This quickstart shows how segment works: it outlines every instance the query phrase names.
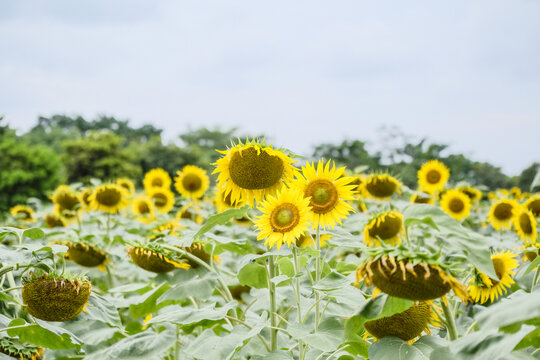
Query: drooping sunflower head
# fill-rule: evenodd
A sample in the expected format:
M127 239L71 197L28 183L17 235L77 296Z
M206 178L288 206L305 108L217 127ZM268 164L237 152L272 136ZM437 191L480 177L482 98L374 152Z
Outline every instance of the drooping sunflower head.
M436 325L439 318L435 311L433 310L431 302L422 301L414 304L408 309L402 312L386 317L379 318L374 320L367 321L363 324L367 332L366 337L370 334L376 339L380 339L389 336L395 336L405 341L409 341L421 336L422 332L431 333L429 326L431 324Z
M147 172L144 177L143 181L143 185L146 192L150 192L156 188L165 189L170 189L172 181L170 176L168 172L160 168L156 168Z
M149 197L145 195L139 195L133 199L132 206L132 212L140 217L136 218L140 221L147 223L154 220L154 211L155 211L153 203Z
M191 203L184 205L183 207L179 209L175 217L175 219L179 221L183 219L186 220L190 220L198 224L202 224L204 221L204 217L201 213L201 209L198 205Z
M468 290L471 297L475 302L482 304L489 300L492 302L504 293L506 293L508 288L515 282L511 277L515 273L514 269L518 267L518 262L515 258L517 255L509 251L493 254L491 257L494 269L498 279L492 279L485 274L475 269L475 273L469 282Z
M134 184L130 179L126 178L119 178L117 179L116 180L116 184L122 187L126 190L128 197L130 197L134 195L135 193L135 186Z
M507 229L511 227L513 217L514 217L520 205L515 200L509 199L501 199L494 203L493 203L488 214L488 220L491 224L495 230Z
M417 192L412 195L410 200L412 203L427 204L433 204L434 202L434 197L430 194L426 192Z
M213 173L219 174L217 180L218 184L218 188L223 190L227 196L231 194L231 202L245 201L251 206L263 200L266 195L275 194L282 186L284 182L289 182L293 179L297 169L292 165L295 161L284 153L256 140L248 141L245 144L241 143L225 151L218 151L224 155L215 164L217 166Z
M450 172L448 168L441 162L437 160L432 160L423 164L417 174L418 178L418 184L421 188L425 189L430 192L434 192L442 189L447 182L450 176Z
M68 250L65 255L65 258L74 262L82 266L89 267L104 267L104 263L107 261L107 257L104 251L93 245L82 243L84 242L58 242L58 244L67 246Z
M517 233L521 239L527 243L535 243L538 236L537 225L536 220L531 211L527 207L523 206L516 210L514 218L512 219L514 227Z
M304 197L302 193L296 189L287 189L285 188L274 196L271 195L258 207L262 214L255 222L255 226L259 232L257 239L259 240L266 239L265 245L271 248L275 245L279 249L284 242L289 246L294 243L303 233L307 231L311 217L310 212L309 199Z
M404 235L405 231L403 223L403 215L395 211L389 211L378 215L371 219L366 225L363 232L364 238L364 243L370 247L381 246L382 243L394 246L400 243L400 236Z
M482 191L474 187L470 186L462 186L457 189L458 190L462 192L466 195L468 196L471 201L471 203L475 203L481 200L483 195Z
M25 360L42 360L44 355L43 349L23 342L17 338L13 338L5 336L1 336L0 339L0 352L9 356L13 358Z
M180 230L185 229L185 227L179 224L180 223L176 220L172 220L158 226L153 229L153 232L156 234L152 237L155 238L160 237L164 235L171 235L176 236L178 235Z
M90 197L93 193L93 189L89 188L83 190L78 193L79 200L82 206L82 210L88 211L92 209L91 204Z
M292 184L302 191L304 197L309 198L309 203L314 224L320 224L325 230L327 226L333 228L337 222L341 225L341 220L347 217L350 212L354 212L354 210L346 201L354 199L354 193L355 185L349 185L353 178L349 177L343 175L345 168L335 169L335 163L331 160L324 164L324 160L320 160L317 165L314 163L307 163L302 169L302 175Z
M525 205L532 213L536 218L540 218L540 195L535 195L530 198L529 198L525 204Z
M107 184L96 187L90 197L91 205L93 209L107 212L112 213L118 213L122 209L129 205L129 202L127 192L124 188L118 185L114 184Z
M209 185L209 178L206 171L196 166L190 165L185 165L182 170L177 172L177 177L175 177L175 181L174 185L178 193L183 196L189 198L197 199L201 198L208 189Z
M162 214L167 213L174 207L175 202L174 193L167 188L154 188L147 193L147 194L157 212Z
M32 222L36 220L34 217L34 210L31 208L27 206L23 205L17 205L11 208L10 209L10 214L14 217L20 220L27 222Z
M462 192L458 190L449 190L444 193L441 199L441 207L447 214L451 216L456 220L461 220L465 218L469 215L471 207L471 201L469 197Z
M80 201L78 196L76 192L71 189L68 185L60 185L55 191L51 197L52 202L60 206L62 210L73 211L77 211L80 207Z
M388 174L371 174L364 184L364 192L368 195L376 199L388 199L394 194L400 192L401 184L396 178Z
M56 214L52 213L48 213L50 214L46 214L44 220L47 227L48 228L62 227L66 227L66 221L61 217Z
M187 270L191 267L188 263L177 260L162 251L158 249L150 249L144 246L133 247L128 245L127 250L128 254L134 263L142 269L156 273L164 273L172 271L177 268Z
M308 248L306 247L316 248L316 234L311 234L307 232L303 234L296 240L296 246L300 248ZM320 234L320 244L321 248L326 247L328 242L332 237L332 235L328 234Z

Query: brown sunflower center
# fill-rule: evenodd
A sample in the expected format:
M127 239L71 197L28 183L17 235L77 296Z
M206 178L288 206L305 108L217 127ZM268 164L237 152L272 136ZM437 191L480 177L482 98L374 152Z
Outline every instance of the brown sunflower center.
M513 209L512 205L505 203L501 203L496 206L494 212L494 216L499 220L507 220L511 218L512 216L512 209Z
M465 206L464 202L461 199L457 198L452 198L449 202L449 209L454 213L459 213L464 210Z
M167 204L168 200L166 195L162 193L158 192L159 193L154 193L152 196L153 201L155 206L159 207L159 208L163 207Z
M114 188L107 188L101 190L96 193L96 200L99 204L107 206L115 206L119 204L122 198L122 196L121 192Z
M127 182L121 182L119 185L123 187L125 189L129 191L131 190L131 188Z
M519 217L519 224L521 229L526 235L530 235L533 233L533 229L532 224L530 220L530 217L525 213L521 213Z
M533 213L535 217L539 217L540 215L540 199L538 199L531 201L528 205L528 209Z
M336 187L333 183L328 180L324 179L318 179L310 182L306 188L305 193L305 197L311 197L310 204L314 213L321 214L327 213L333 210L335 206L339 199L338 194Z
M401 218L396 216L390 215L382 215L382 218L377 218L373 220L373 226L369 229L369 233L370 237L375 238L379 238L382 240L386 240L394 238L400 231L402 227L402 222Z
M194 174L187 174L182 177L182 184L184 188L190 192L194 192L198 190L202 187L202 180L198 175Z
M81 197L85 205L90 205L90 196L92 193L92 192L88 190L84 192Z
M162 187L163 185L163 180L160 178L154 178L151 183L152 186L155 187Z
M440 172L436 170L430 170L426 175L426 180L431 184L435 184L439 183L442 177Z
M261 150L259 154L255 148L248 148L234 154L229 165L229 170L231 179L235 184L244 189L254 190L265 189L271 187L279 182L283 174L284 166L283 162L278 156L270 155L264 150Z
M138 210L140 214L146 214L150 213L150 209L148 204L146 201L142 201L138 203Z
M67 192L63 192L58 195L55 199L58 204L63 208L67 210L74 210L77 205L78 203L79 205L79 200L76 195Z
M384 179L379 178L375 178L368 181L365 186L366 189L372 196L380 198L390 197L397 189L397 184L393 181L389 179L383 178Z
M270 216L270 221L272 228L274 232L278 232L285 233L291 231L298 224L300 219L299 212L297 208L294 204L288 203L283 203L276 207L272 212Z
M431 200L431 198L430 197L426 197L421 195L415 195L413 199L413 202L416 203L425 204L429 204Z

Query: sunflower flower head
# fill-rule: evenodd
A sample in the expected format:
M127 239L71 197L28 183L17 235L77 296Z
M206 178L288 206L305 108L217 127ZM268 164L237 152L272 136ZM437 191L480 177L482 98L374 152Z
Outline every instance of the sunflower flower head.
M175 181L174 185L178 193L183 196L187 198L197 199L201 198L208 189L209 185L209 178L206 171L196 166L190 165L185 165L182 170L177 172L177 177L175 177Z
M134 195L135 193L135 186L134 184L130 179L126 178L119 178L117 179L116 180L116 184L122 187L126 190L128 197L130 197Z
M67 185L60 185L55 191L51 197L52 202L56 205L57 211L60 215L68 217L73 217L76 212L80 210L81 204L78 194L74 191Z
M147 196L151 201L155 209L158 213L163 214L167 213L174 208L175 200L174 193L168 188L158 188L156 187L147 192Z
M396 193L399 193L402 185L396 178L388 174L371 174L364 184L364 193L369 196L373 198L381 200L385 200L390 199L391 196Z
M122 209L126 207L129 203L127 191L122 187L118 185L114 184L107 184L96 187L90 197L91 205L93 209L108 212L113 214L118 213Z
M143 181L143 185L146 192L150 192L156 188L165 189L170 189L172 181L170 176L168 172L160 168L156 168L147 172L144 177Z
M36 220L34 217L34 213L33 209L27 206L23 205L17 205L11 208L10 209L10 214L14 217L25 222L32 222Z
M532 213L536 218L540 218L540 195L535 195L531 197L526 201L525 205Z
M536 220L534 216L530 210L527 207L523 206L516 210L516 214L512 220L514 228L521 239L527 243L535 243L538 236L537 225Z
M132 204L132 210L134 214L140 216L136 219L144 223L150 222L154 220L155 211L154 206L151 200L148 196L144 195L139 195L133 199Z
M423 164L417 174L418 178L418 185L422 188L431 193L443 189L445 185L448 181L450 176L450 172L448 168L441 162L437 160L432 160Z
M492 204L487 218L495 230L509 229L512 224L512 220L516 214L516 213L520 205L514 200L510 199L500 199Z
M457 190L447 190L442 196L440 204L442 208L447 214L451 216L456 220L461 220L465 218L469 215L471 207L471 201L469 197L461 191Z
M382 243L394 246L400 243L400 236L404 235L405 231L403 223L403 215L395 211L388 211L372 218L366 225L363 232L365 244L371 247L381 246Z

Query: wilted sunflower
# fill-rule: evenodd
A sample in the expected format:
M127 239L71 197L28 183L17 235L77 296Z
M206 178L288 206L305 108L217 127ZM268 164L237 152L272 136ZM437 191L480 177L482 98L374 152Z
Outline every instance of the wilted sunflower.
M443 296L452 289L457 296L465 302L468 298L467 292L464 287L460 282L438 265L403 259L385 255L377 258L372 257L358 267L356 271L356 285L363 279L367 286L375 285L374 296L381 291L391 296L417 301L432 300Z
M52 213L45 215L45 216L44 220L47 227L48 228L62 227L66 227L66 221L61 217L53 213Z
M91 210L91 206L90 197L93 193L93 189L88 188L78 193L79 200L82 206L83 210L87 211Z
M36 220L34 217L34 213L33 209L27 206L23 205L17 205L9 209L12 216L20 220L27 222L32 222Z
M160 168L156 168L147 172L144 177L143 181L143 185L146 192L150 192L156 188L163 189L170 189L171 184L172 180L168 172Z
M422 188L431 193L442 189L449 179L450 175L449 169L441 162L437 160L432 160L423 164L417 174L418 178L418 185Z
M150 222L154 220L154 206L151 200L147 196L143 195L140 195L133 199L132 205L132 209L133 213L139 216L136 220L146 223Z
M54 242L57 244L63 245L68 247L68 250L65 254L65 258L74 262L82 266L89 267L97 267L104 272L107 259L105 252L92 245L90 245L80 242L68 242L64 241L62 242Z
M52 202L57 206L57 211L59 215L68 217L73 217L80 208L81 204L80 200L76 192L71 189L68 185L60 185L55 191L51 197Z
M487 218L488 220L496 230L507 229L511 227L511 222L517 211L519 206L515 200L507 199L502 199L492 204Z
M0 352L9 356L13 358L24 360L42 360L44 355L43 348L39 348L35 346L23 342L17 338L11 338L3 335L0 339Z
M399 192L402 185L396 178L388 174L371 174L364 184L364 192L368 195L374 198L379 199L388 199L395 193Z
M389 211L376 216L369 221L364 228L363 234L364 236L364 241L369 247L381 246L381 241L382 243L394 246L400 243L400 236L404 236L405 230L403 224L403 215L395 211Z
M215 163L217 166L213 173L218 173L218 188L223 190L227 196L230 194L232 202L245 201L251 206L256 202L261 202L266 195L273 195L283 186L283 182L289 182L293 179L297 169L292 165L295 161L293 160L284 153L256 140L245 142L245 144L241 143L225 151L217 151L225 155Z
M507 292L507 290L514 282L510 275L516 274L515 273L514 269L518 267L518 261L514 258L518 256L510 251L505 251L491 256L496 275L498 279L494 279L490 278L485 274L475 269L475 276L470 279L470 283L468 290L472 299L476 302L482 304L489 300L492 302L500 296Z
M465 218L469 215L471 207L471 201L469 197L462 192L458 190L449 190L444 193L441 199L441 206L444 211L445 212L456 220L461 220Z
M482 192L478 189L471 186L462 186L457 189L458 190L462 192L469 197L472 203L478 202L482 197L483 196Z
M262 215L254 222L259 232L258 240L266 239L265 245L271 248L275 245L279 249L284 242L289 246L297 240L308 228L310 217L310 212L309 199L304 197L302 193L296 189L284 189L273 196L269 196L261 204L258 208L262 211Z
M535 243L538 235L536 219L535 218L530 210L524 206L517 209L516 214L512 220L516 231L520 238L528 243Z
M167 188L154 188L147 192L148 197L152 202L154 206L158 213L168 213L174 206L175 202L174 193Z
M529 199L525 204L526 207L532 212L535 217L540 217L540 195L535 195Z
M127 178L120 178L116 179L116 184L122 187L126 190L128 197L130 197L134 195L135 191L135 186L131 180Z
M209 178L206 171L196 166L190 165L185 165L182 170L177 172L177 177L175 177L175 181L174 185L178 193L183 196L189 198L198 199L202 197L207 190L209 186Z
M296 246L301 248L305 248L310 247L315 248L316 246L315 242L316 236L316 234L311 234L310 236L309 232L307 232L303 234L296 240ZM325 247L329 241L332 237L332 235L328 234L320 234L320 244L321 248Z
M127 192L124 188L118 185L114 184L107 184L96 187L90 197L91 207L96 210L99 210L111 213L117 213L129 204Z
M356 185L349 185L353 179L350 177L343 176L345 168L336 169L334 162L330 160L324 166L324 160L320 160L316 167L315 163L307 163L302 169L302 175L292 184L303 192L304 197L309 198L309 205L311 208L312 220L316 226L320 224L324 230L327 227L334 228L336 222L340 224L342 219L346 218L348 214L355 211L346 201L355 199L353 191Z
M187 270L191 267L188 263L175 260L167 255L154 250L147 249L143 247L136 247L128 246L127 249L128 254L135 264L145 270L157 273L164 273L169 272L177 268Z
M439 318L437 314L433 309L431 303L423 301L414 304L408 309L400 313L397 313L387 317L383 317L378 319L366 321L364 325L366 332L364 339L371 334L377 340L389 336L394 336L406 341L410 341L420 336L424 332L431 334L429 324L438 326L438 322Z

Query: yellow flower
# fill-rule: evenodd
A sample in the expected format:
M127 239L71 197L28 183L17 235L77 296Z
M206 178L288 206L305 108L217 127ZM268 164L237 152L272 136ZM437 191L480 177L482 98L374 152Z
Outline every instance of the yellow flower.
M431 193L439 190L443 189L445 184L448 182L450 175L449 169L441 162L437 160L432 160L423 164L417 174L418 178L418 185L422 188Z
M204 222L204 218L200 213L200 207L196 206L195 205L190 203L184 206L179 210L178 211L175 217L176 220L186 219L191 220L198 224L202 224Z
M219 191L218 191L214 199L214 202L216 206L218 214L228 209L233 208L239 208L246 204L243 201L231 202L231 194L225 195L225 193L223 190Z
M336 222L341 224L341 220L347 217L350 212L354 212L353 208L345 201L354 199L354 195L353 190L356 185L349 185L353 178L344 176L344 167L336 169L334 162L330 160L324 166L324 160L320 160L317 165L308 163L302 169L302 175L292 184L301 190L305 197L309 199L313 221L316 225L320 224L325 230L327 226L334 228Z
M433 204L434 202L434 197L430 194L426 192L422 193L423 192L417 192L411 196L410 200L412 203L427 204Z
M10 212L13 217L15 217L20 220L27 222L32 222L36 220L34 217L34 213L33 209L27 206L23 205L17 205L11 208L10 207Z
M47 227L48 228L61 227L65 227L66 225L66 221L61 217L53 213L50 213L45 216L44 220Z
M79 200L82 206L83 210L87 211L91 210L91 206L90 197L93 193L93 189L88 188L78 193Z
M157 238L158 237L163 236L163 234L176 236L179 234L176 230L180 231L186 227L181 226L176 220L172 220L165 223L154 228L152 232L157 233L153 238Z
M51 197L52 202L57 205L58 211L62 216L66 212L70 212L74 213L80 210L80 200L76 192L75 192L67 185L60 185L55 191ZM69 214L69 217L74 216L73 214Z
M107 184L96 187L90 197L91 207L96 210L99 210L111 213L118 213L122 208L126 207L129 203L127 194L126 190L122 187L118 185L114 184Z
M510 189L510 194L513 198L518 199L521 197L522 193L521 189L519 187L515 187L515 186Z
M266 239L265 245L271 248L275 245L279 249L284 242L289 246L295 242L299 237L307 231L309 225L310 215L309 199L304 197L302 193L295 189L284 189L273 196L269 196L261 204L258 208L262 211L262 215L255 221L255 225L259 233L257 240Z
M491 256L497 279L490 278L485 274L476 270L474 277L470 279L470 283L468 290L471 297L475 302L482 304L489 300L492 302L500 296L507 292L507 290L514 282L510 275L516 274L515 273L514 269L518 267L518 261L514 258L518 256L510 251L505 251Z
M185 197L189 198L198 199L202 197L207 190L209 186L209 179L206 173L206 171L196 166L190 165L186 165L182 170L177 172L177 176L175 179L175 187L178 193Z
M512 220L515 228L520 238L528 243L535 243L538 235L537 229L537 225L536 220L531 211L529 211L525 206L518 208L515 215Z
M142 222L146 223L150 222L154 220L154 206L151 200L147 196L143 195L139 195L133 200L132 205L132 210L134 214L138 215L140 216L136 219Z
M525 204L525 206L532 212L535 217L540 217L540 195L533 195Z
M388 199L395 193L399 193L402 185L396 178L387 174L371 174L364 184L364 192L368 195L374 198L379 199Z
M462 192L469 197L472 203L478 202L482 197L483 196L482 192L478 189L471 186L463 186L458 188L458 190Z
M461 220L465 218L469 215L471 207L471 201L469 197L462 192L458 190L449 190L444 193L441 199L441 206L444 211L451 216L456 220Z
M231 195L231 202L246 201L251 207L256 202L260 202L264 199L266 195L274 195L283 185L283 181L289 182L293 179L297 169L292 165L295 161L290 158L281 151L255 141L249 141L244 144L239 144L232 148L225 151L217 151L225 155L214 164L217 166L213 173L219 174L217 180L218 184L218 188L223 190L226 195Z
M311 236L309 232L307 232L303 234L296 240L296 246L301 248L305 248L309 247L314 248L316 247L315 241L316 243L316 234L311 234ZM321 248L325 247L329 241L332 237L332 235L326 234L320 234L320 244Z
M144 177L143 182L144 189L148 193L152 191L157 188L162 189L170 189L171 184L172 180L168 172L160 168L156 168L147 172Z
M173 192L167 188L152 188L147 194L151 200L154 206L158 213L168 213L174 207L175 201Z
M131 180L127 178L120 178L116 179L116 184L121 186L126 190L128 197L130 197L134 195L135 191L135 186Z
M143 247L136 247L128 246L127 249L128 254L135 264L145 270L157 273L164 273L172 271L178 268L188 270L191 266L186 262L181 262L159 252L147 249Z
M364 241L369 247L381 246L381 242L394 246L400 243L400 236L404 236L405 230L403 224L403 215L394 211L390 211L379 215L370 220L363 230L364 237Z
M488 220L496 230L499 230L511 227L511 221L515 214L519 206L515 200L507 199L502 199L494 203L493 203L488 214Z

